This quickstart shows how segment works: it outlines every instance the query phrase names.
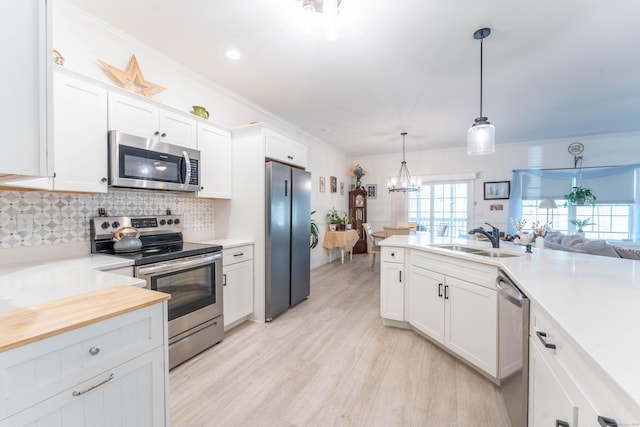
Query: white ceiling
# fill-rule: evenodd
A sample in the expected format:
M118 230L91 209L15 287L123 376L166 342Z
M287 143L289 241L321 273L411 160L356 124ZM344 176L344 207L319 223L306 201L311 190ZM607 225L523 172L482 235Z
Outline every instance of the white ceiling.
M407 151L466 145L466 131L479 114L479 41L473 39L473 31L488 26L493 32L484 42L484 113L496 127L497 144L544 139L640 130L640 1L636 0L447 0L342 0L339 19L339 40L329 43L319 34L308 35L303 31L299 0L70 0L74 4L310 133L354 156L366 154L397 152L401 147L400 131L407 131ZM243 57L237 63L226 59L223 52L230 47L238 49Z

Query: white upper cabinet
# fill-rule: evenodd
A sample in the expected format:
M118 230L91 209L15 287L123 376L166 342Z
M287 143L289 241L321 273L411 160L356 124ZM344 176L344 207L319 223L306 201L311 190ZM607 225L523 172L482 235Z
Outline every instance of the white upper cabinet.
M3 133L2 154L0 158L0 180L14 179L23 176L46 176L52 174L48 168L47 149L50 130L48 119L51 85L51 2L44 0L23 0L11 2L3 2L3 13L0 13L0 47L5 62L0 69L0 84L2 88L0 99L0 127Z
M265 143L266 141L265 156L270 159L276 160L281 162L305 168L307 167L307 147L303 144L297 142L283 135L277 133L271 130L267 129Z
M155 104L135 95L127 95L113 91L109 92L108 124L109 130L115 130L147 138L159 137L164 142L194 149L197 147L197 127L195 119L186 114L182 114L163 109Z
M228 199L232 198L232 148L231 135L229 131L215 126L203 123L198 123L197 147L201 154L200 165L201 163L201 183L198 193L198 197Z
M55 144L54 159L54 191L72 191L102 193L107 193L107 90L91 82L59 73L54 74L54 140Z

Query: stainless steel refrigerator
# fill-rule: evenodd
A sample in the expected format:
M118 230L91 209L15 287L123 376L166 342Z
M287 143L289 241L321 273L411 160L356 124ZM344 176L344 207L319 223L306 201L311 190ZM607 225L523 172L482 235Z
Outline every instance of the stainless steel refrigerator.
M310 224L311 176L308 172L275 162L266 162L266 221L265 310L265 320L269 321L310 296Z

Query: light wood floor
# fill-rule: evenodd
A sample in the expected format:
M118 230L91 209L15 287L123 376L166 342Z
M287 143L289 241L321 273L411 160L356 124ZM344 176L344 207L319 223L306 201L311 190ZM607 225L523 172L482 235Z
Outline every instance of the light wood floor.
M198 426L509 426L503 400L496 387L488 380L414 332L383 326L379 313L379 264L370 270L367 255L361 253L343 265L335 261L311 271L311 297L268 324L246 323L228 332L223 342L170 371L170 393L171 425L175 427Z

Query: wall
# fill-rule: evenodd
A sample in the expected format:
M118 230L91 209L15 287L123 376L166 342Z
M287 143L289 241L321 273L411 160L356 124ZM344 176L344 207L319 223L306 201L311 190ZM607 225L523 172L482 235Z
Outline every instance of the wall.
M107 194L71 194L30 191L26 192L14 191L0 191L0 248L16 248L20 247L89 241L89 219L98 215L98 207L105 207L109 215L156 215L163 214L171 208L172 214L184 214L185 232L215 232L213 220L214 216L214 206L211 200L181 197L177 194L158 192L112 191ZM33 214L34 224L32 232L17 232L15 218L18 213Z
M470 227L481 225L485 222L490 222L502 230L507 230L509 200L487 201L483 200L483 182L488 181L503 181L511 179L513 169L540 168L574 168L574 157L568 153L567 148L571 142L579 141L584 144L583 167L631 164L640 162L640 132L604 135L598 135L540 141L532 141L515 144L496 144L496 153L486 156L468 156L465 149L447 149L407 152L406 158L408 167L413 176L429 175L477 173L473 190L474 210L470 214ZM368 200L368 219L376 229L394 222L394 205L402 203L398 194L389 194L386 190L386 183L391 176L396 176L401 163L401 151L394 155L358 157L352 160L361 164L369 173L363 178L363 184L378 184L378 199ZM500 201L504 206L504 211L490 211L490 205Z

